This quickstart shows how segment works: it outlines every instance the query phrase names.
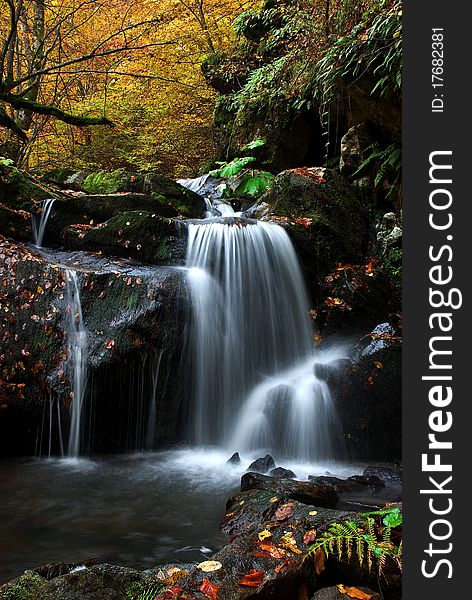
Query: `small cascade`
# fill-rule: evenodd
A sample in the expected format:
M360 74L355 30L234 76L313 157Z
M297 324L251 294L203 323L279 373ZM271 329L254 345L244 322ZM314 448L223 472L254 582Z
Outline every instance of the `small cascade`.
M218 189L222 179L214 178L208 173L199 177L191 179L180 179L176 182L184 187L204 197L206 207L205 218L233 216L237 214L229 203L221 199L221 190Z
M187 257L188 276L194 316L192 334L192 362L194 366L194 441L199 445L216 445L228 448L228 452L266 449L278 452L280 456L302 460L334 458L334 439L339 433L328 387L315 376L312 334L308 302L301 271L292 245L284 229L273 224L246 219L231 218L207 220L190 224Z
M81 427L81 419L86 386L87 334L83 319L80 292L80 280L77 271L70 269L65 269L66 279L65 298L67 315L66 316L66 333L67 355L66 369L71 383L71 415L68 448L68 455L75 457L80 455Z
M32 228L36 247L41 248L42 246L44 235L49 217L50 217L51 212L55 199L51 198L45 200L42 202L41 211L38 221L38 215L32 215Z

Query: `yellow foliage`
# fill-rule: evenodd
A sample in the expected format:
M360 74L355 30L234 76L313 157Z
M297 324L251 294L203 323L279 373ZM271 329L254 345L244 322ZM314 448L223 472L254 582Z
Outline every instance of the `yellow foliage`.
M44 104L51 104L73 114L92 116L106 116L117 125L112 129L102 125L78 129L47 116L35 116L27 133L31 141L24 158L25 166L51 166L70 165L80 168L126 168L134 170L158 169L176 176L191 174L213 150L210 126L215 93L205 84L200 67L202 60L211 53L228 49L233 39L232 22L242 11L259 4L256 0L100 0L52 0L45 5L43 50L46 55L46 68L62 65L43 74L37 100ZM34 42L34 1L29 3L19 26L19 44L27 50ZM2 8L0 20L0 42L7 38L9 24L7 11ZM28 72L28 52L18 53L17 75ZM74 60L89 54L97 54L90 60L79 62ZM14 93L21 91L32 81L26 81Z

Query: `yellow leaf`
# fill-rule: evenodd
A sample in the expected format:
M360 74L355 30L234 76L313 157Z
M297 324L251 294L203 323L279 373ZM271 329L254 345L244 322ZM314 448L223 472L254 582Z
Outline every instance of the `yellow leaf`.
M214 561L210 560L208 561L204 561L198 564L196 567L205 572L211 572L216 571L222 568L222 563L218 562L220 561Z
M281 537L280 542L282 546L288 549L297 554L301 554L301 552L297 546L297 544L292 532L287 532L286 534Z
M268 538L272 537L272 533L266 529L258 533L258 537L260 541L262 541Z
M307 513L311 516L314 516L318 514L318 511L314 510L316 511L309 511L309 513Z

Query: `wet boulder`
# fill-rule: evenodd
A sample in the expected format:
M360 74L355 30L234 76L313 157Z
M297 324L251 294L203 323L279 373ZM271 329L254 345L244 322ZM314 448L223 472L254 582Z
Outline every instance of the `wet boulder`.
M60 198L64 196L58 191L52 190L37 180L32 176L18 169L13 165L6 165L0 161L0 202L10 208L30 212L34 209L35 204L49 198Z
M5 585L0 588L0 598L5 600L9 598L30 598L34 600L107 600L111 598L118 600L129 600L130 592L144 582L146 578L144 573L133 569L105 564L101 564L90 567L77 568L49 580L31 571L27 571L23 576Z
M373 334L373 338L368 335L364 342L366 346L351 363L346 363L345 367L329 374L327 380L335 400L337 412L340 417L344 437L349 454L353 459L395 461L401 460L402 371L402 356L401 339L397 336L389 334Z
M318 324L325 339L330 334L347 335L365 333L372 330L378 323L394 318L394 314L401 312L401 299L389 275L378 261L371 260L366 263L339 265L323 277L321 284L318 288L317 296L319 300L315 310Z
M52 206L45 234L45 245L59 245L65 242L64 238L69 231L70 226L75 225L85 231L101 225L114 218L118 218L125 213L132 212L141 212L164 218L175 217L180 214L169 202L164 196L157 198L141 193L128 192L94 196L76 195L57 200ZM32 212L41 212L41 205L36 204ZM197 216L201 216L200 211ZM143 236L147 232L143 231Z
M238 465L242 462L241 461L240 456L238 452L236 452L228 459L227 464Z
M292 470L281 467L276 467L278 468L273 469L269 472L269 476L279 479L292 479L296 478L296 475Z
M0 237L0 253L6 257L0 264L0 278L5 282L0 292L4 315L0 332L2 343L2 377L0 383L0 451L10 454L31 454L47 450L49 431L48 419L42 417L51 410L50 399L53 399L52 451L59 451L59 425L56 415L60 412L64 437L70 420L71 380L67 365L67 348L68 307L66 267L78 274L84 324L87 331L87 386L84 407L84 423L90 422L87 416L93 407L94 417L92 428L86 434L91 450L106 451L141 448L148 442L150 448L175 440L181 416L185 412L183 388L185 375L180 366L184 344L183 323L188 313L185 272L180 268L148 266L86 254L33 252L25 246ZM151 402L156 402L156 419L152 429L141 428L138 440L130 438L128 430L148 418ZM43 440L44 448L34 448L35 439ZM153 379L158 368L160 375L156 384Z
M110 172L103 171L86 174L81 172L65 176L65 173L48 175L47 180L56 182L64 188L69 188L82 191L93 199L95 197L122 195L144 195L153 200L155 204L160 205L163 216L171 217L181 215L190 218L197 218L203 215L205 208L203 197L187 189L168 177L155 173L135 173L121 170ZM129 204L124 210L130 210ZM134 208L139 209L144 207L137 206Z
M0 234L19 240L31 239L31 214L22 210L15 210L1 203L0 204Z
M397 467L379 466L367 466L362 474L366 477L376 477L382 481L386 486L397 487L402 488L402 469Z
M336 171L319 167L290 169L281 173L275 178L271 189L262 200L270 205L273 217L268 217L287 229L294 244L310 284L314 284L340 261L357 262L361 260L367 247L368 237L368 218L367 213L355 189Z
M155 263L175 261L183 262L186 250L187 229L184 223L178 220L161 217L156 213L140 211L131 211L122 213L97 226L71 226L64 231L64 240L69 248L77 250L85 250L102 253L106 255L128 258L148 263Z
M264 456L257 459L250 464L247 471L250 471L264 474L271 470L275 468L275 462L272 456L268 454Z
M338 497L337 493L330 487L320 484L314 484L310 482L285 479L275 479L271 477L256 473L249 472L244 474L241 479L241 492L245 492L251 490L265 490L273 492L273 495L292 499L302 503L329 508L333 507L337 504Z

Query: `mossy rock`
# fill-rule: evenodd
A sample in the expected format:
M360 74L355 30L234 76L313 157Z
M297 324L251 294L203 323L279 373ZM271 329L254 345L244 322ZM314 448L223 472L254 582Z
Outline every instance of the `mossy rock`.
M186 373L181 364L185 335L185 324L189 311L185 269L169 266L141 265L134 262L86 253L51 253L46 261L42 254L0 236L0 252L10 260L0 261L0 280L4 280L3 288L2 371L0 387L0 453L4 455L29 455L38 454L37 439L44 441L39 451L48 452L48 435L37 437L38 432L49 426L42 420L51 397L58 399L64 431L69 419L70 379L65 363L67 306L65 264L77 271L81 285L81 301L88 342L87 360L88 384L84 409L94 408L94 427L86 436L91 450L101 451L136 450L135 439L129 437L129 428L141 409L148 415L146 401L155 393L157 410L153 449L164 443L175 443L185 424L183 383ZM58 420L53 423L52 452L59 452L60 446ZM155 249L172 249L170 232L164 244L158 239ZM153 376L158 362L162 373L155 390ZM159 226L173 230L174 224L170 221ZM21 281L21 295L16 289Z
M363 355L354 363L332 373L327 379L336 402L336 406L340 419L349 455L355 460L378 460L390 462L401 460L402 452L401 442L402 436L402 377L401 373L402 357L401 343L395 340L372 354Z
M99 252L106 255L126 257L149 263L167 262L184 259L186 242L186 228L177 220L161 217L156 213L141 211L128 211L111 218L99 226L84 230L71 228L64 230L64 239L69 248Z
M168 177L155 173L135 173L120 170L112 172L104 172L92 173L87 176L82 185L82 190L88 194L101 196L120 193L144 194L157 200L162 206L162 210L166 212L165 216L185 216L191 218L197 218L202 216L205 210L205 205L202 197L187 189Z
M337 172L323 168L302 168L283 172L276 177L271 189L263 199L270 205L272 214L277 216L275 220L287 229L294 243L311 284L317 287L320 278L326 274L339 262L358 262L363 260L368 240L368 219L367 212L356 192Z
M26 571L23 575L6 584L0 586L0 600L39 600L43 597L42 594L48 586L48 581L33 571Z
M56 168L44 173L41 177L41 181L47 183L52 183L62 187L66 187L66 183L69 178L76 174L76 170L69 168Z
M200 210L204 202L202 198L196 194L199 206L194 203L190 206L186 201L187 196L172 198L153 192L148 194L133 192L104 195L72 196L60 201L56 201L52 207L43 244L48 245L62 243L65 231L72 225L95 226L105 222L124 213L135 211L142 211L168 218L197 213L201 216ZM192 203L194 199L192 195Z
M1 203L0 204L0 234L14 239L21 240L28 239L31 235L31 217L29 213L21 210L15 210Z
M49 198L59 198L63 195L53 190L42 184L30 175L14 167L9 168L0 167L0 202L9 207L15 210L23 210L30 213L35 204Z

